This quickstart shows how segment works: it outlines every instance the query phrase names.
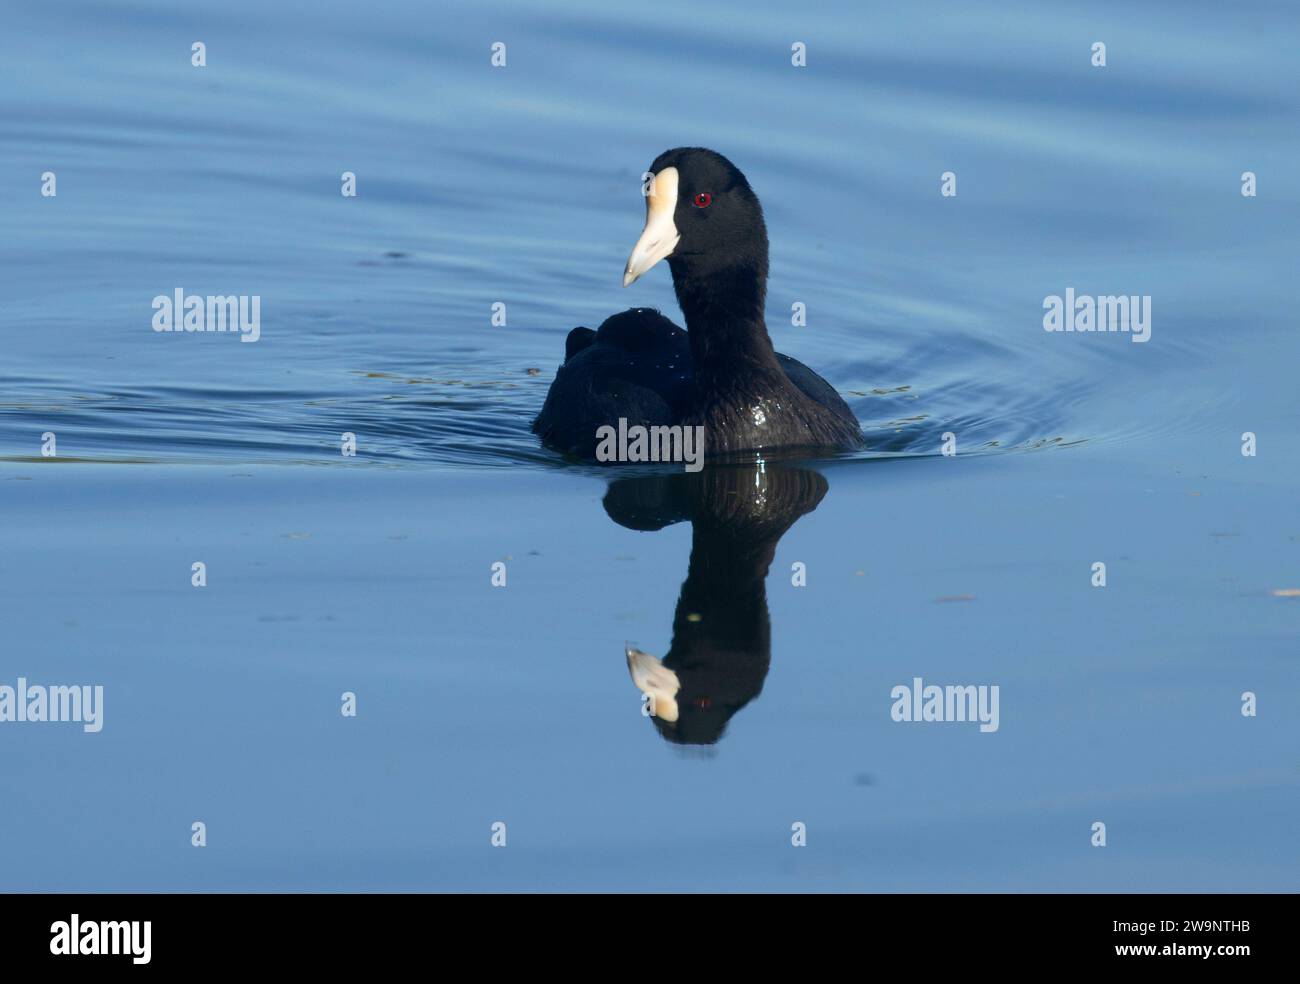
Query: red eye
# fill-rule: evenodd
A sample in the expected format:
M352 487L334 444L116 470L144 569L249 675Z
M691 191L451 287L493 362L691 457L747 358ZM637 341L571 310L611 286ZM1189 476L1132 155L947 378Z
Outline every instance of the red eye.
M711 194L707 193L699 193L694 198L693 203L696 208L706 208L711 204L712 198Z

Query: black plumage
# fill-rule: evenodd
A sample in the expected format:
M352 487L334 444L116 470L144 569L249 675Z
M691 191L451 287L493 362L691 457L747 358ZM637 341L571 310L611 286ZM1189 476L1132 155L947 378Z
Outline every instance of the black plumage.
M688 331L684 331L655 310L637 307L608 318L597 331L575 327L566 340L566 356L533 427L545 445L563 453L594 458L598 428L626 419L628 425L702 425L707 455L781 448L855 448L863 443L857 419L833 387L807 366L774 350L765 325L764 310L768 264L768 242L761 206L743 174L723 156L702 148L682 148L663 153L649 168L660 188L648 198L647 228L628 262L627 283L666 257Z

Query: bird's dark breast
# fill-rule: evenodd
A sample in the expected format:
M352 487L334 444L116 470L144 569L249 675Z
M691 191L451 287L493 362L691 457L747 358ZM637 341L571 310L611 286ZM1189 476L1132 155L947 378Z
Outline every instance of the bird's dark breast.
M859 423L850 408L826 380L798 360L775 352L775 365L746 367L745 371L696 374L684 423L703 425L706 455L724 455L742 451L806 448L858 448L863 444Z
M771 377L757 381L751 376L745 378L741 386L731 387L714 383L701 389L708 393L708 399L691 408L684 423L703 425L705 454L721 455L744 451L804 448L854 448L862 446L863 440L858 422L849 408L829 384L814 372L795 360L778 355L783 373L775 370Z

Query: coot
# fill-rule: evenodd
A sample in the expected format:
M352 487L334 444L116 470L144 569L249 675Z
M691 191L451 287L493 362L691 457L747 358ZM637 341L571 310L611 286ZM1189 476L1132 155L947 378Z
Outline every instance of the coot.
M566 454L594 458L600 427L665 425L701 426L707 455L781 448L856 448L863 443L858 421L832 386L801 362L774 351L765 323L764 314L769 244L760 202L743 174L724 156L705 148L679 148L662 153L650 166L646 190L647 217L644 229L627 262L623 282L628 287L661 260L667 259L686 332L653 309L635 308L610 317L595 331L582 326L569 332L565 357L532 428L546 446Z

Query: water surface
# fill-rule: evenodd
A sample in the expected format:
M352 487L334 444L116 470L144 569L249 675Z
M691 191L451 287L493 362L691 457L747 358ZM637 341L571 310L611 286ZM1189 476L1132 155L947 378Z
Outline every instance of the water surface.
M1297 664L1300 574L1297 343L1290 290L1298 250L1296 10L1264 3L1228 15L1211 3L863 7L661 4L654 10L572 1L554 4L257 4L64 3L10 11L0 66L0 516L0 680L105 685L105 726L5 725L0 887L22 889L1295 890ZM622 290L621 267L642 223L639 174L666 147L715 147L742 167L764 203L773 250L767 321L777 347L820 371L851 402L869 440L864 454L708 471L703 479L575 466L538 447L529 430L572 327L639 304L679 317L665 267ZM646 718L624 662L625 646L695 661L702 726L674 737ZM151 298L176 290L262 296L262 339L153 333ZM914 679L1001 687L1000 730L892 722L890 688ZM1042 300L1065 292L1152 295L1152 339L1043 332ZM208 823L209 847L190 847L192 821ZM508 823L509 847L489 846L494 821ZM1257 172L1258 198L1239 194L1242 171ZM1241 717L1242 691L1258 694L1259 717ZM341 692L358 694L358 717L339 715ZM1105 69L1088 64L1094 40L1109 45ZM789 846L794 821L808 825L808 848ZM341 172L357 174L357 198L339 195ZM1108 824L1108 847L1089 846L1094 821ZM957 174L958 196L939 195L941 172ZM341 433L357 434L357 458L339 455ZM39 195L42 172L57 173L57 197ZM189 585L196 560L208 564L208 587ZM790 66L793 42L808 45L807 68ZM507 67L489 65L494 41L507 43ZM207 67L190 66L193 41L207 44ZM939 455L943 433L957 434L958 457ZM1107 587L1090 585L1093 562L1107 563Z

